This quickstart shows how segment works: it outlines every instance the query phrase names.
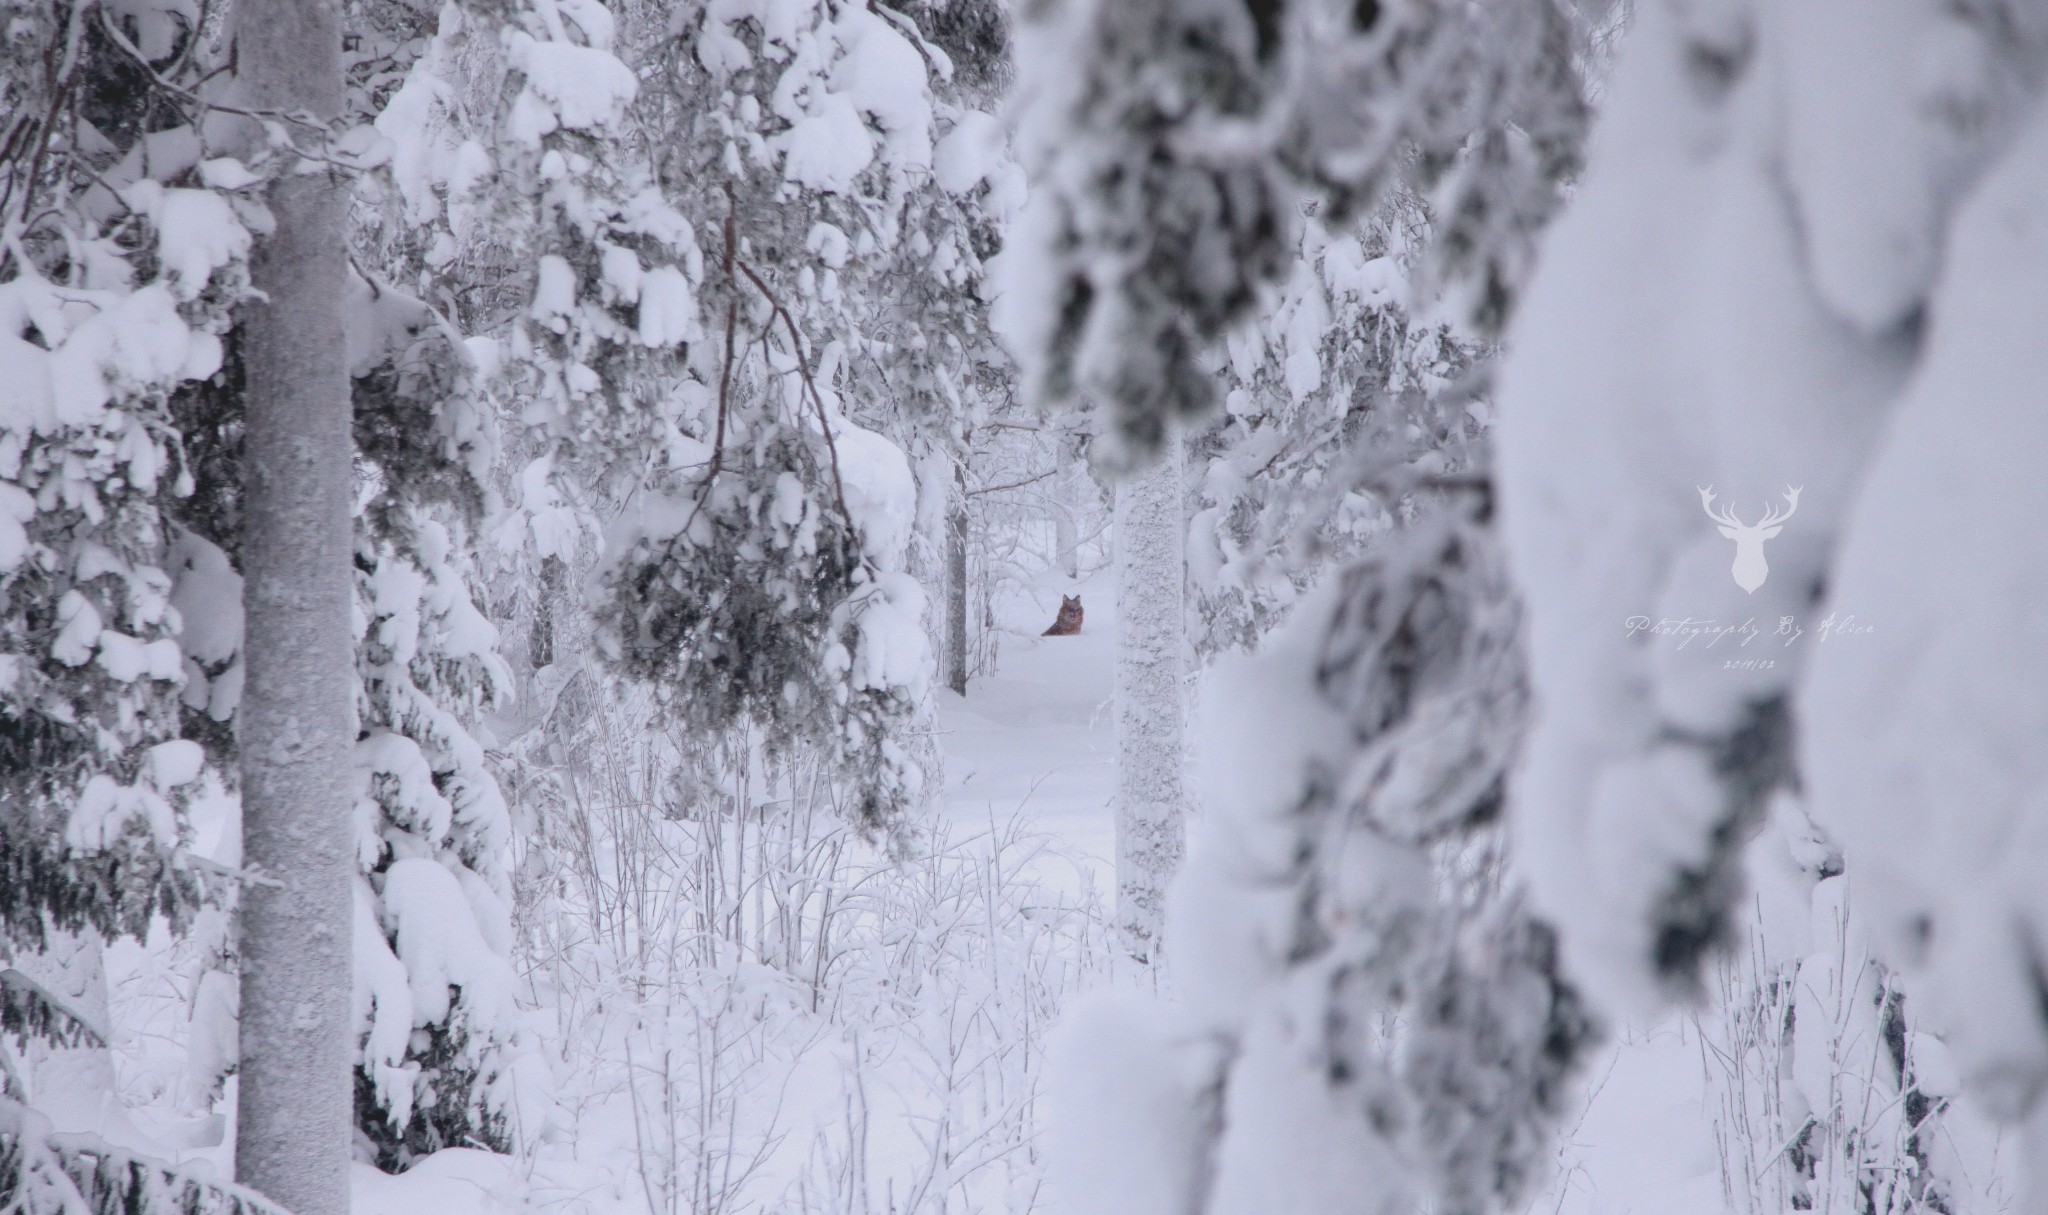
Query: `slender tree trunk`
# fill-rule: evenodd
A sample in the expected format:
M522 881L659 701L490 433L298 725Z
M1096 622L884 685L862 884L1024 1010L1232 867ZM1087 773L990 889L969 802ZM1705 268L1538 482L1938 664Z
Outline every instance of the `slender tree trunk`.
M539 590L536 596L534 615L529 644L529 666L536 672L557 662L555 606L562 594L564 565L559 557L551 555L542 560L539 575Z
M1185 851L1183 764L1184 526L1182 515L1183 448L1177 437L1169 439L1157 465L1119 481L1115 490L1114 540L1118 604L1118 631L1115 676L1116 728L1115 844L1118 891L1117 922L1123 946L1138 961L1152 963L1159 957L1164 892Z
M274 182L268 200L277 226L262 248L253 279L266 298L250 308L244 331L246 385L244 577L246 688L239 712L245 864L262 878L242 892L240 925L241 999L237 1178L300 1215L346 1215L352 1136L351 966L352 887L347 758L353 740L350 487L352 442L342 303L346 293L345 196L332 172L305 167ZM254 0L236 7L236 50L247 102L258 107L332 117L342 109L339 5L331 0Z
M1075 442L1063 437L1058 446L1058 472L1056 477L1055 530L1056 561L1061 571L1070 582L1078 579L1078 515L1082 494L1081 460Z
M965 696L968 682L967 625L968 608L967 565L968 518L964 467L956 466L954 491L946 525L947 610L946 623L946 684L957 694Z

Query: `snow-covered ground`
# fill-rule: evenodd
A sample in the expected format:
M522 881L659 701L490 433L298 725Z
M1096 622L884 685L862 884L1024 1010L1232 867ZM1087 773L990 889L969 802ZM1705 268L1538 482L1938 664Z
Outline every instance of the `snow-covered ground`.
M1530 1206L1531 1215L1714 1215L1725 1210L1711 1124L1706 1107L1705 1076L1698 1033L1683 1019L1672 1019L1652 1030L1622 1032L1590 1061L1584 1082L1585 1111L1559 1144L1559 1172L1548 1191Z
M1050 576L1032 588L1015 587L997 603L999 642L997 671L971 681L965 698L942 689L938 714L947 769L944 812L965 828L1019 816L1024 827L1061 843L1068 879L1078 885L1092 880L1106 898L1112 889L1113 827L1110 805L1113 781L1114 719L1111 708L1116 620L1112 578L1106 570L1076 583ZM1085 622L1078 636L1042 637L1057 613L1062 594L1081 595ZM1047 881L1059 881L1055 867L1040 875Z

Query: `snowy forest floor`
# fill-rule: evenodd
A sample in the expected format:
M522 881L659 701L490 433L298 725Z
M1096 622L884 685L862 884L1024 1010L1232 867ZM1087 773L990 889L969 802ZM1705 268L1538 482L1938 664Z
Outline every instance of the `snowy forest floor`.
M1018 815L1027 829L1061 843L1061 861L1043 866L1040 876L1049 883L1070 882L1077 894L1091 883L1106 901L1113 889L1113 822L1110 806L1114 773L1113 681L1116 622L1112 581L1105 573L1073 584L1050 576L1035 587L1014 587L996 603L999 644L996 671L970 682L966 696L941 692L939 718L947 777L944 811L963 828L971 829ZM1079 593L1084 603L1084 627L1078 635L1049 637L1039 635L1052 623L1064 593Z
M1584 1081L1584 1112L1559 1145L1559 1171L1547 1194L1530 1206L1531 1215L1711 1215L1725 1210L1712 1127L1706 1104L1705 1074L1699 1037L1685 1021L1675 1019L1649 1032L1623 1032L1590 1062Z
M909 922L1021 911L1021 923L1051 908L1056 926L936 935L925 952L853 964L833 1017L791 1007L771 1032L750 1024L719 1050L746 1053L755 1074L700 1092L687 1065L660 1068L651 1089L644 1057L620 1069L611 1054L666 1046L679 1063L703 1046L702 1013L741 991L770 1004L775 985L755 967L649 990L637 1007L599 1015L572 1007L589 993L543 995L532 1021L557 1074L552 1130L530 1158L514 1160L469 1150L445 1150L397 1178L358 1166L356 1215L495 1215L518 1211L853 1215L864 1209L1058 1215L1057 1196L1041 1187L1038 1056L1064 1005L1118 984L1100 919L1113 895L1113 683L1116 622L1113 583L1106 570L1072 583L1055 575L1011 589L995 603L996 669L971 681L966 697L941 692L938 721L947 779L935 833L946 860L864 872L939 892L907 897ZM1620 1034L1588 1067L1585 1112L1560 1144L1557 1180L1529 1206L1533 1215L1711 1215L1724 1210L1699 1035L1676 1020L1652 1032ZM118 1045L123 1097L160 1150L204 1128L175 1112L187 1029L175 1021L175 967L161 949L119 943L108 956L117 1000L146 1032ZM648 1146L647 1117L681 1099L695 1111L673 1128L686 1140L736 1136L726 1147ZM1043 637L1063 594L1080 593L1087 618L1079 636ZM799 1147L810 1133L820 1145L860 1142L863 1166L819 1169L820 1147ZM921 969L933 980L913 1003L860 989L862 981L884 988ZM985 1166L927 1169L919 1157L946 1134L948 1159L983 1158ZM174 1150L189 1165L227 1169L223 1149ZM838 1168L864 1198L810 1189ZM687 1032L648 1030L681 1007L694 1019ZM857 954L897 932L887 922L863 930ZM862 1089L859 1126L837 1101L849 1086ZM969 1045L994 1061L962 1072ZM763 1092L777 1094L769 1116L751 1104ZM1035 961L995 960L1020 945ZM709 1174L725 1174L731 1185L704 1189ZM989 1036L972 1044L962 1016ZM933 1192L906 1200L905 1189L922 1185ZM651 1167L659 1185L636 1178Z

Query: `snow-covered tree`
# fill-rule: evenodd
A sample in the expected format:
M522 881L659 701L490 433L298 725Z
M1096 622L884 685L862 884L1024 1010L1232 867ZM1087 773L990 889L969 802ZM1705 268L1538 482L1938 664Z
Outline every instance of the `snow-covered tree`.
M287 152L264 198L273 223L255 259L251 283L258 294L242 317L243 426L241 451L244 690L236 716L245 864L262 876L242 891L237 944L240 980L236 1178L302 1215L346 1213L351 1140L350 1011L353 896L346 772L353 733L349 578L351 471L349 351L345 333L347 258L345 189L334 169ZM238 9L233 26L238 94L257 110L287 113L314 130L343 116L339 5L322 0Z
M184 926L208 862L168 850L191 835L174 812L190 790L214 788L232 765L246 668L241 604L244 527L250 522L244 402L250 388L250 340L230 310L242 298L252 233L269 229L263 175L291 158L240 121L251 102L227 97L233 78L212 72L233 31L201 27L181 5L117 13L92 5L56 6L81 51L74 64L54 52L37 62L75 74L47 132L23 126L21 186L42 147L41 233L22 232L23 249L66 250L74 265L42 258L18 285L26 291L54 274L68 300L20 311L23 347L48 350L143 281L135 303L163 297L161 312L78 350L67 382L88 391L104 377L100 409L132 398L133 433L94 440L72 457L68 497L44 493L49 507L18 515L37 568L77 570L75 554L58 561L62 544L97 546L103 559L82 576L63 574L77 620L54 670L103 673L93 656L134 634L135 670L82 688L67 713L45 679L17 687L42 707L28 720L192 739L154 751L101 729L94 750L58 750L61 731L37 746L47 763L13 769L38 772L45 789L9 807L61 803L68 796L92 817L75 839L8 888L25 896L65 873L98 882L85 900L56 897L50 911L55 929L141 934L155 911ZM504 683L492 636L469 600L450 529L479 523L488 437L471 390L477 377L456 334L417 301L345 270L339 302L349 343L336 353L351 374L356 431L357 852L373 897L355 909L362 1129L387 1165L447 1142L503 1142L507 827L481 748L467 730L474 713ZM422 938L407 942L395 910L381 902L385 871L401 855L436 857L463 884L479 928L456 936L472 972L434 988L437 952ZM375 140L360 126L338 143L304 117L273 118L275 132L317 155L373 165ZM160 647L121 611L149 611L143 600L94 604L92 579L127 570L166 601L156 616ZM355 59L348 118L360 122L389 100L389 80L379 83L373 54ZM32 419L18 434L28 492L41 491L52 466L36 436L63 437ZM462 925L443 902L414 911L412 936L448 940L443 925ZM232 936L215 913L202 921L212 949L232 962ZM125 534L112 544L65 517L66 510ZM33 906L10 919L26 940L42 931ZM412 990L390 951L415 955ZM9 615L14 626L42 630L32 609ZM121 882L91 878L95 866L118 865ZM9 845L30 847L37 830L9 831ZM233 1052L207 1065L217 1082ZM134 847L155 836L163 859Z
M98 6L54 3L12 9L4 87L9 90L0 281L9 392L0 427L0 581L6 596L0 686L5 716L4 919L12 946L35 948L48 929L140 933L153 914L189 912L200 892L198 873L178 856L180 790L200 775L200 751L179 737L180 617L172 606L170 503L191 487L191 472L165 419L165 398L182 381L210 374L219 363L228 307L245 285L249 237L233 201L201 180L236 172L227 162L201 166L194 133L123 90L135 67ZM190 35L167 10L139 10L139 31L159 56L172 56Z
M1186 831L1184 657L1187 650L1182 445L1174 440L1154 466L1118 482L1115 491L1113 544L1115 552L1117 606L1115 855L1118 929L1126 952L1143 963L1157 961L1161 953L1165 892L1183 857Z
M1402 187L1426 201L1434 233L1417 272L1429 294L1453 289L1462 315L1483 335L1496 332L1528 267L1534 233L1556 208L1556 183L1575 170L1585 119L1581 22L1558 4L1354 4L1323 0L1247 5L1218 0L1190 4L1047 0L1031 7L1021 43L1022 147L1034 181L1033 199L1012 242L1021 250L1004 296L1005 327L1025 350L1027 395L1058 405L1092 394L1109 409L1113 437L1143 456L1163 442L1168 418L1203 419L1221 399L1205 364L1209 351L1248 316L1292 266L1299 192L1323 198L1329 222L1342 224Z
M1539 902L1559 922L1572 965L1612 1004L1639 1007L1698 990L1704 961L1738 936L1745 883L1741 852L1773 796L1795 798L1843 860L1852 919L1899 978L1908 1015L1944 1039L1975 1096L2039 1140L2048 1025L2041 1015L2035 884L2016 875L2038 868L2035 750L2021 743L2042 721L2039 632L2016 627L2041 582L2041 564L2016 530L2038 496L2039 413L2028 396L2038 346L2026 333L2039 315L2041 105L2031 79L2039 24L2020 10L1903 3L1872 10L1763 4L1642 6L1614 79L1584 186L1548 243L1514 341L1502 399L1504 523L1529 606L1534 685L1545 706L1520 787L1518 833ZM1757 553L1746 578L1729 563L1744 534ZM1773 531L1746 523L1774 505Z
M353 432L352 512L353 676L347 855L354 857L352 1047L357 1146L388 1168L449 1143L505 1145L510 1079L504 1051L510 1034L508 820L474 731L477 714L506 689L494 633L473 605L459 539L482 522L491 440L473 358L449 323L413 297L360 268L382 250L358 231L357 245L368 245L339 287ZM195 471L195 493L179 510L179 598L198 627L187 631L186 727L224 755L233 752L244 670L240 598L248 508L245 405L250 385L244 338L236 331L219 374L180 393L172 407ZM347 117L372 166L382 157L367 121L391 104L390 30L350 17L351 47L370 47L348 64ZM358 188L373 196L388 174L372 174ZM395 866L406 892L387 892ZM231 939L215 946L232 965ZM421 875L430 859L446 877Z
M904 619L922 621L923 600L897 570L908 534L866 507L897 514L902 457L878 452L853 414L889 424L900 412L855 383L860 359L839 277L867 265L887 270L895 244L957 264L958 252L903 229L904 173L931 170L933 133L923 54L889 21L862 8L822 6L763 23L748 11L713 8L619 23L599 4L514 10L495 69L475 16L446 15L418 88L401 100L428 132L395 158L409 221L430 233L406 240L447 267L492 262L508 229L528 234L533 252L506 279L519 302L498 318L506 373L521 402L508 449L524 461L513 518L498 533L535 564L569 560L601 583L600 645L617 670L656 689L664 709L714 731L752 721L778 750L803 745L836 756L858 817L887 829L917 800L921 776L902 738L920 710L916 661L875 664ZM578 548L574 538L595 532L600 510L613 525L602 555ZM501 103L481 114L456 102L477 94ZM978 189L986 173L972 172L953 188ZM867 151L854 158L848 117Z
M1254 118L1274 47L1249 10L1230 3L1077 3L1035 5L1020 36L1020 143L1034 187L1007 258L1001 322L1022 354L1026 396L1068 408L1085 396L1099 401L1107 421L1104 452L1118 462L1151 455L1168 440L1170 421L1202 418L1218 396L1200 356L1253 308L1261 286L1284 272L1293 211L1280 175L1261 155L1212 157L1197 142L1200 131Z
M764 747L776 762L830 759L852 816L898 841L933 764L923 701L928 677L913 525L954 477L920 488L905 457L946 451L956 408L1002 390L974 288L1003 206L1019 189L985 105L1001 75L1002 23L960 2L925 40L913 24L856 6L652 8L565 4L444 7L436 23L375 10L358 69L391 160L357 195L368 215L357 244L398 296L435 301L486 364L477 374L504 412L503 456L491 478L510 508L493 521L493 609L531 640L519 666L531 695L517 713L512 755L558 741L545 726L565 696L637 696L603 681L608 668L650 692L657 716L703 734L701 777L715 784L726 741ZM385 830L418 831L436 812L399 806L423 784L380 770ZM384 478L399 498L435 481L408 473ZM438 759L435 781L463 813Z
M151 1159L194 1151L231 1176L222 1115L240 1092L245 1170L314 1210L342 1203L350 1065L357 1202L408 1211L451 1178L492 1202L578 1210L1222 1213L1519 1211L1550 1169L1601 1024L1678 1014L1700 1056L1726 1206L1749 1214L2009 1211L1995 1114L2048 1143L2034 740L2048 720L2028 612L2048 583L2025 543L2042 431L2028 405L2042 296L2041 21L1999 0L1648 0L1610 85L1601 49L1635 7L1596 0L1026 0L927 0L294 0L0 0L0 1047L0 1197L31 1213L273 1212L268 1198ZM278 997L271 908L326 893L317 943L284 959L320 973L318 1016ZM1019 824L1086 803L1117 828L1117 914L1092 888L1101 865ZM1119 604L1089 584L1089 638L1037 641L1021 600L1101 573L1115 555ZM327 831L265 852L275 770L319 786ZM1114 799L1109 762L994 751L1012 728L1092 736L1117 729ZM317 703L331 735L324 775L263 736ZM265 430L265 404L315 371L326 430ZM325 486L319 544L275 544L296 525L265 493ZM287 48L321 67L280 80L267 31L309 12L327 24ZM318 602L326 640L288 649L266 607ZM1061 1008L1138 958L1156 991ZM1113 708L1091 654L1121 617ZM1612 109L1580 183L1591 95ZM281 1097L279 1060L324 1085ZM317 452L325 478L265 475ZM325 698L289 696L318 667Z

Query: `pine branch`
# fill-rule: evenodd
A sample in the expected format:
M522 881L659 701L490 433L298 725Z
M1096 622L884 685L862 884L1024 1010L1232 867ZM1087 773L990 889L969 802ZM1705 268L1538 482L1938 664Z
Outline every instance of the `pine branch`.
M166 1163L119 1148L94 1135L53 1133L47 1118L16 1102L0 1100L0 1194L7 1197L7 1215L291 1215L287 1210L251 1190L233 1183L198 1179Z
M107 1044L105 1031L83 1013L18 969L10 967L0 971L0 1029L23 1038L36 1038L69 1048L87 1047L102 1048Z

